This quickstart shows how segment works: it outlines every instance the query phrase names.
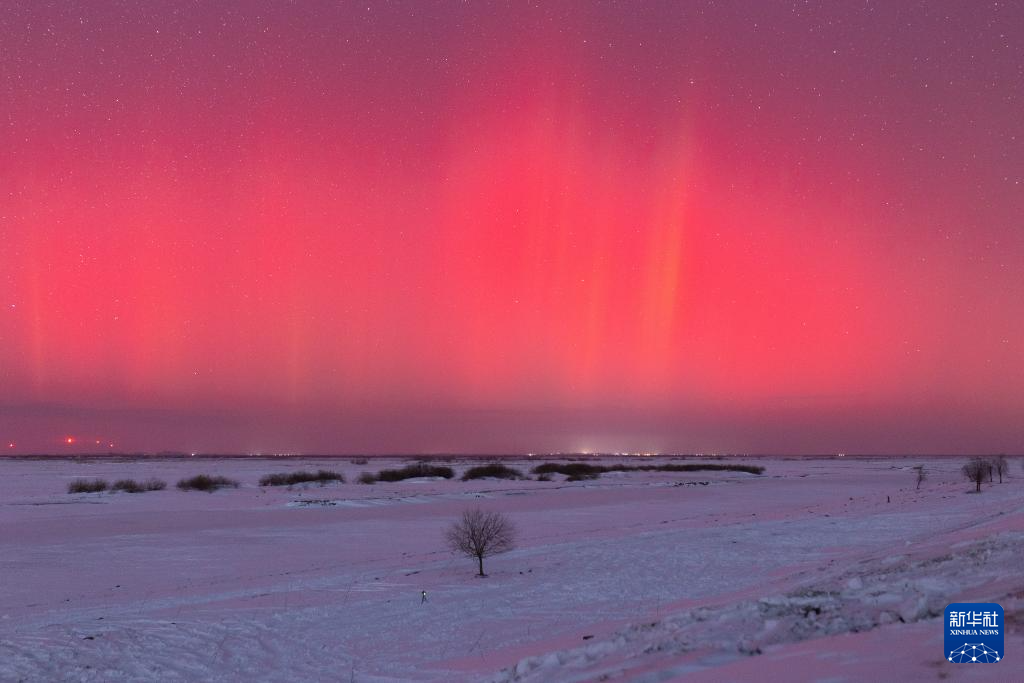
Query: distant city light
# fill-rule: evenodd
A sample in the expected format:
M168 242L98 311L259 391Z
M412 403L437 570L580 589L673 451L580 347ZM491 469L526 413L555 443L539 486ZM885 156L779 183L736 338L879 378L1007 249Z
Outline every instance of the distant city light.
M76 441L76 439L72 436L68 436L64 438L64 443L68 445L73 445Z

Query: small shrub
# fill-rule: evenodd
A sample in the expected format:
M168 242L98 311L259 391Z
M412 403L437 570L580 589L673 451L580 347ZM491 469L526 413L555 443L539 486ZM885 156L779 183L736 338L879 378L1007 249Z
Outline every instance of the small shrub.
M364 457L354 458L350 459L349 463L356 465L365 465L369 463L368 459Z
M315 473L304 471L298 471L290 473L281 473L265 475L259 482L261 486L289 486L297 484L313 482L318 482L323 485L330 481L335 481L344 482L344 477L340 474L336 472L325 470L320 470Z
M590 474L574 474L567 477L566 482L572 482L590 480L595 480L599 478L600 474L596 473Z
M410 478L427 477L440 477L448 479L452 478L454 475L452 468L445 466L434 466L422 462L414 464L396 470L390 469L381 470L376 476L378 481L395 482Z
M68 494L81 493L94 493L104 491L108 489L108 484L105 480L99 479L90 480L82 479L76 479L68 485Z
M111 492L141 493L145 491L145 488L140 484L134 480L130 479L122 479L114 482L114 483L111 487Z
M377 480L376 476L372 473L367 471L363 471L359 476L357 481L361 484L375 484Z
M541 474L536 477L536 481L548 482L552 481L552 478L550 474Z
M461 477L462 481L485 478L519 479L523 478L522 473L518 470L499 463L486 465L469 468Z
M166 489L166 482L155 478L151 478L142 484L143 488L147 491L160 491Z
M199 475L186 479L180 480L177 484L177 488L185 491L192 490L205 491L211 493L217 489L229 487L236 488L239 486L238 482L222 476Z

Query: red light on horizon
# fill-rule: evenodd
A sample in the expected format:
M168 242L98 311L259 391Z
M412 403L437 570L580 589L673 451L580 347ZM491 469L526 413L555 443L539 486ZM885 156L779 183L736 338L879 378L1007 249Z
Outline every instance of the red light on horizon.
M76 440L73 436L69 436L64 439L64 443L68 445L73 445Z

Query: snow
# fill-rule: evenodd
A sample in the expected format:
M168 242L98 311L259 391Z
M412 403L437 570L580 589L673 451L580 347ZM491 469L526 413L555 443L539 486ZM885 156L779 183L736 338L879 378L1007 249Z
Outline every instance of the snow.
M959 474L962 459L846 459L758 459L766 474L628 472L584 482L422 479L371 485L353 483L259 488L258 479L268 473L321 468L342 471L350 483L363 471L404 466L402 459L382 459L356 465L345 459L0 460L0 680L192 681L196 680L515 681L665 680L684 674L695 680L804 680L959 679L1004 680L1024 646L1018 625L1024 615L1024 579L1017 569L1024 541L1024 485L1017 462L1005 484L986 485L979 496ZM999 602L1012 624L1006 639L1007 660L987 667L956 666L942 659L942 608L954 601ZM475 561L451 555L443 546L443 529L471 504L508 513L520 530L517 549L485 560L488 578L476 578ZM141 494L65 494L68 481L93 477L167 480L168 490ZM221 474L242 482L241 488L208 493L177 491L175 481L198 473ZM915 492L912 465L925 464L930 478ZM450 462L458 474L478 461ZM526 472L535 462L509 462Z

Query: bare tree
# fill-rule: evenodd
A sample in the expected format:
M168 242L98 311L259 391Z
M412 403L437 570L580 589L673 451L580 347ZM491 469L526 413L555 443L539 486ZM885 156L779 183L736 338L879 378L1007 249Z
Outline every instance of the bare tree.
M999 483L1002 483L1004 474L1009 474L1009 464L1005 456L999 455L992 460L992 464L999 478Z
M990 468L990 464L986 461L980 458L973 458L962 467L962 473L968 480L976 484L976 492L980 492L982 483L985 477L989 472Z
M509 518L501 513L474 508L465 510L459 520L451 525L445 532L447 544L453 552L476 558L479 566L479 576L486 576L483 569L483 561L485 557L510 550L515 546L516 528Z
M918 465L913 468L916 473L916 487L915 491L919 489L921 484L926 480L927 476L927 472L924 465Z

